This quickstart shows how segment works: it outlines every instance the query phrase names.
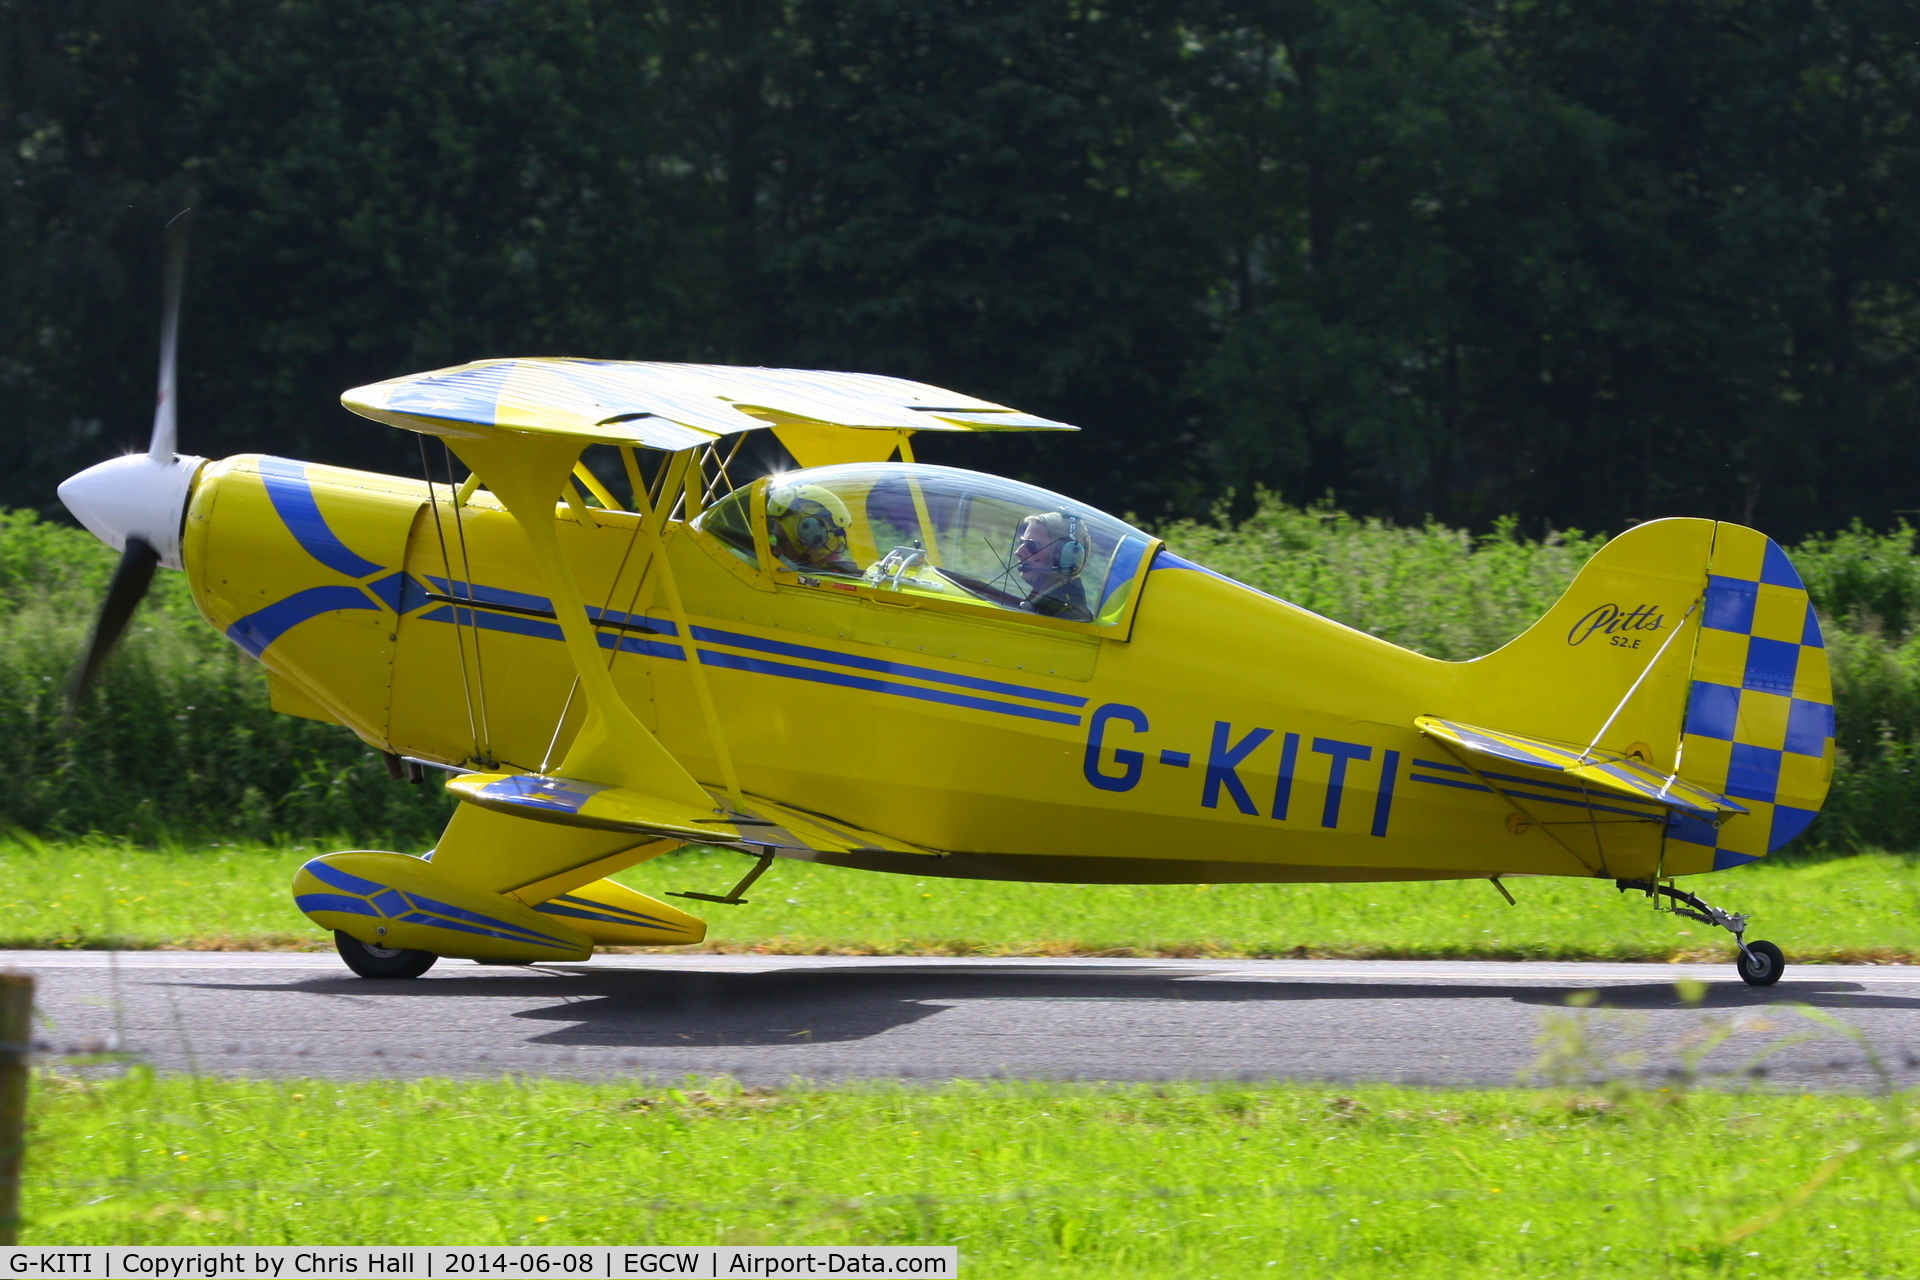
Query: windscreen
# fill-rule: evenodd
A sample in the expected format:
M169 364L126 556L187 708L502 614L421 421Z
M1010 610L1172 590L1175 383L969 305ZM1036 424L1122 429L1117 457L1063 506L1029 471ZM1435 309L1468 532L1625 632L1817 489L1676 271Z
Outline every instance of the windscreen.
M1094 508L1034 486L976 472L918 464L866 463L808 469L768 477L721 500L700 518L699 526L748 561L758 561L754 539L763 540L776 567L796 573L804 584L856 580L877 589L971 601L997 609L1080 622L1112 624L1124 617L1132 584L1151 539L1146 534ZM764 505L760 529L753 528L754 494Z

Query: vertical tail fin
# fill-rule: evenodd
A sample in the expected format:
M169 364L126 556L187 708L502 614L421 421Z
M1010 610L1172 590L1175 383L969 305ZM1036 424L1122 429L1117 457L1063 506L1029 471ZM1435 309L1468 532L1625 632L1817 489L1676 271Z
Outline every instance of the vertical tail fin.
M1657 863L1668 874L1688 874L1740 865L1777 850L1808 827L1825 799L1834 765L1833 708L1826 650L1804 583L1780 547L1751 528L1702 520L1670 519L1637 526L1602 547L1542 620L1502 649L1461 667L1460 716L1478 725L1571 748L1567 763L1552 764L1553 750L1545 750L1540 767L1572 769L1594 751L1640 761L1655 772L1735 801L1741 810L1717 821L1699 808L1675 807Z

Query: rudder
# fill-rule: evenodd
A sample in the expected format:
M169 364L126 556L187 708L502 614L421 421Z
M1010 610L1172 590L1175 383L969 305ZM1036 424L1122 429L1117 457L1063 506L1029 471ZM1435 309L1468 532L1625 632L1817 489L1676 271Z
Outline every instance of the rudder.
M1778 544L1750 528L1722 522L1716 526L1679 754L1678 772L1688 780L1736 799L1749 811L1717 826L1678 817L1668 830L1670 856L1692 853L1719 870L1749 862L1778 850L1812 824L1829 790L1835 757L1833 701L1828 660L1821 629L1803 580Z

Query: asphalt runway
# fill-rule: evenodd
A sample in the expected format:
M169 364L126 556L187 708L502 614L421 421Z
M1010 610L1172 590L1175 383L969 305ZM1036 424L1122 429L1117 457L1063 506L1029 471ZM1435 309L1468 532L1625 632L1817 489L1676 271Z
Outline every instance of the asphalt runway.
M1050 960L727 956L603 956L588 964L511 968L447 960L412 982L353 978L332 954L140 952L0 952L0 966L29 970L40 979L41 1050L52 1057L106 1054L164 1069L235 1075L362 1077L523 1074L601 1079L729 1073L748 1083L781 1085L796 1078L1392 1081L1486 1086L1627 1075L1652 1080L1688 1070L1710 1083L1853 1091L1920 1083L1920 968L1796 966L1770 991L1746 988L1726 965L1060 959ZM1572 1027L1583 1033L1544 1075L1529 1069ZM1567 1004L1579 992L1595 993L1586 1008Z

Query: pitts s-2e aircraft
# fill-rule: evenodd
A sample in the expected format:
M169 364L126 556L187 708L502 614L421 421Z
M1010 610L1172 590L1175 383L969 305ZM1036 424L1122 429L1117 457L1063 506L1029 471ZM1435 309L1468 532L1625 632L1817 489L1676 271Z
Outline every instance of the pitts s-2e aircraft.
M684 894L732 904L776 856L917 876L1079 883L1267 883L1492 878L1566 875L1599 879L1732 933L1747 983L1777 982L1782 952L1672 880L1751 862L1781 848L1815 818L1835 760L1827 654L1803 583L1779 546L1750 528L1702 519L1657 519L1609 541L1539 623L1496 652L1466 663L1432 660L1247 587L1170 553L1152 533L1035 486L913 460L918 432L1070 430L1074 428L924 384L865 374L570 359L493 359L362 387L342 397L353 412L443 444L471 473L418 481L248 453L215 462L175 453L171 386L179 245L172 246L160 409L150 452L100 463L60 486L74 516L124 556L75 688L82 693L159 565L185 571L203 617L266 666L276 710L345 725L404 773L443 768L460 804L430 854L351 850L311 859L296 874L294 899L364 977L415 977L441 956L496 962L583 961L596 946L698 943L704 922L609 877L690 842L732 847L760 859L729 895ZM736 484L743 442L771 431L800 469Z

